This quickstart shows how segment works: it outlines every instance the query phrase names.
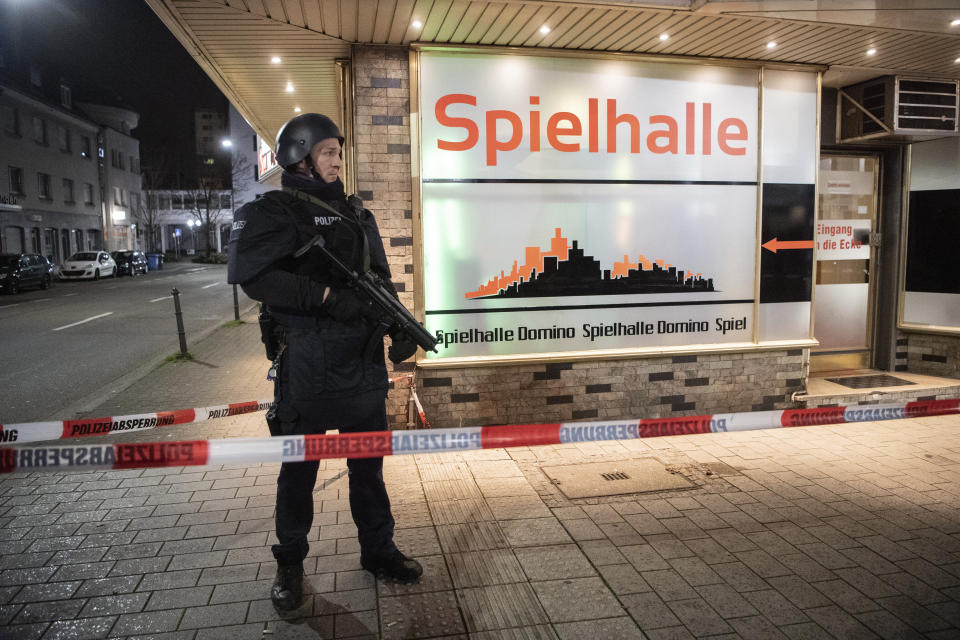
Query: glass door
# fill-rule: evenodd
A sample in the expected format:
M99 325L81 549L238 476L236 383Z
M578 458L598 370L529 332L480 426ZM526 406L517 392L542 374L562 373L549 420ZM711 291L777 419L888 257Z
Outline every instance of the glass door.
M814 334L820 345L811 351L811 371L831 371L870 368L872 362L873 298L872 282L873 248L870 241L875 235L878 209L877 186L879 158L873 154L855 155L834 155L822 154L818 185L819 216L816 229L817 257L815 268L814 314Z

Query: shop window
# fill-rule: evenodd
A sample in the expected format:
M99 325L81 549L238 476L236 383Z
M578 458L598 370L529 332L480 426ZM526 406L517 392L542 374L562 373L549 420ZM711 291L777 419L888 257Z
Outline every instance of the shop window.
M171 207L171 196L166 194L160 194L158 202L158 210L169 210Z
M5 133L12 136L20 136L21 134L20 130L19 115L18 109L14 107L4 106L0 109L0 118L2 118L2 125Z
M30 229L31 247L33 252L37 254L41 254L42 250L41 239L41 232L40 228L34 227Z
M71 235L71 242L76 248L79 251L85 250L84 241L84 236L81 230L77 229L73 229L70 231Z
M220 209L228 209L232 206L231 203L231 194L221 194L219 199L220 201Z
M193 194L183 194L184 207L182 207L186 210L193 210L196 206L195 202L195 198Z
M48 145L47 126L46 121L38 117L33 117L33 125L34 139L37 144Z
M184 208L183 205L182 198L181 194L171 194L172 207L170 207L174 210L181 210Z
M43 230L44 244L45 250L47 251L46 256L52 262L57 262L57 232L55 228L46 228Z
M87 240L89 249L94 250L98 250L102 248L100 241L101 235L99 231L95 229L88 229L87 232Z
M22 168L10 166L8 169L9 187L9 193L15 195L25 195L23 174L23 170Z
M24 228L17 226L9 226L5 228L4 239L4 247L3 251L6 253L22 253L24 246Z
M113 187L114 195L114 205L122 205L122 190L118 187Z
M91 205L95 204L94 197L94 186L90 183L84 183L84 204Z
M64 202L68 204L72 204L75 202L74 197L74 181L68 178L64 178L62 182L63 183L64 197Z
M68 154L71 150L71 144L70 133L67 128L61 125L58 125L58 141L60 150Z
M38 172L38 197L42 199L52 199L51 190L51 182L49 174L41 173Z

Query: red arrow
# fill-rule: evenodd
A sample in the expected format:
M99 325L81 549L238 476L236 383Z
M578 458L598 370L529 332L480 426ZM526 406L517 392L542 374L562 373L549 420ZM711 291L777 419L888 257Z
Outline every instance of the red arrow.
M778 249L786 250L791 249L813 249L813 240L803 241L779 241L776 237L766 243L762 244L762 247L775 253L777 253Z

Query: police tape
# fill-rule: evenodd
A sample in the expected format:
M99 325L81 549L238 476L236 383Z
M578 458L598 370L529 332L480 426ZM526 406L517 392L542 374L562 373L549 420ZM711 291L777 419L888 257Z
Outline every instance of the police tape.
M274 402L270 399L229 404L216 406L120 416L58 421L6 424L0 425L0 442L15 442L20 443L103 435L112 433L134 431L199 422L246 414L269 409Z
M414 402L417 409L418 415L423 424L426 428L430 428L430 424L426 417L424 409L414 387L411 382L410 392Z
M281 463L340 458L359 458L395 455L452 452L482 449L621 440L665 436L730 432L960 414L960 399L950 399L864 406L815 408L651 419L469 427L301 436L88 445L0 448L0 473L39 471L148 468L234 464Z
M199 422L241 415L269 409L273 403L273 399L243 402L209 407L175 410L111 417L89 418L74 420L0 424L0 443L12 442L21 443L103 435L112 433L134 431ZM395 384L404 380L413 380L413 374L405 374L387 379Z

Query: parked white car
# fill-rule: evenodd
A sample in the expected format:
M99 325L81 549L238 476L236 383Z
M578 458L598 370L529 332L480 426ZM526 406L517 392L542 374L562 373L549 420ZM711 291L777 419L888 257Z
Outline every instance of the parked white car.
M83 251L72 255L60 266L59 275L60 279L78 279L91 278L95 280L108 276L117 277L117 266L110 254L104 251Z

